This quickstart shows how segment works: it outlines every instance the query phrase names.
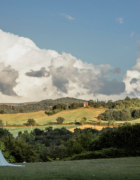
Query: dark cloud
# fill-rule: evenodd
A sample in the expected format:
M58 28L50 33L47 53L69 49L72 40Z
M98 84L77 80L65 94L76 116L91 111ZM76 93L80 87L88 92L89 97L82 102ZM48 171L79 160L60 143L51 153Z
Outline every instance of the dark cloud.
M137 83L138 79L134 78L130 81L130 84Z
M67 93L67 90L66 85L68 84L68 80L64 78L60 78L62 79L56 77L53 81L53 85L57 87L57 89L65 93Z
M46 87L42 89L44 90L42 91L47 91L47 87Z
M117 67L112 70L109 71L115 75L120 75L122 73L120 68L118 67Z
M69 80L73 82L76 82L76 78L78 77L78 71L76 67L75 69L72 65L72 67L60 67L58 68L50 67L50 72L52 77L53 85L57 87L58 90L63 92L66 93L68 92L68 88Z
M50 76L50 72L45 69L45 67L42 67L40 70L36 71L31 70L31 72L26 72L27 77L28 76L41 78L39 77L49 77Z
M133 92L130 93L134 95L134 97L139 96L140 96L140 92L136 87Z
M50 71L52 76L53 85L57 87L57 90L61 91L65 93L67 93L67 89L66 84L67 86L69 82L68 77L67 75L69 74L67 70L67 68L62 67L56 68L50 67Z
M100 73L96 73L91 69L77 69L76 67L70 66L72 67L61 67L57 68L53 67L50 68L50 72L52 77L53 85L57 87L58 90L62 92L67 93L70 87L69 86L69 82L71 82L75 83L79 85L79 87L87 89L89 93L95 94L95 93L107 95L114 94L119 94L125 91L125 84L122 82L118 81L115 79L114 79L111 81L108 80L108 68L105 72L105 70L101 70ZM114 70L114 73L120 73L119 68L118 68Z
M125 90L125 83L118 81L115 79L114 79L110 81L106 80L103 81L103 84L98 91L95 92L97 93L107 95L115 94L119 94L124 92Z
M5 67L4 68L4 63L0 63L0 90L2 93L3 94L11 96L17 96L17 95L13 90L13 88L17 85L16 80L18 77L18 72L10 67L11 66Z

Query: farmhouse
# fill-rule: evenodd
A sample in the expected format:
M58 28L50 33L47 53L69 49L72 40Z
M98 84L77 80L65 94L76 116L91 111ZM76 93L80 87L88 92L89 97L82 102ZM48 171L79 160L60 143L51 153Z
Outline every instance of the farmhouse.
M89 103L85 102L83 103L84 107L87 107L89 105L87 104Z

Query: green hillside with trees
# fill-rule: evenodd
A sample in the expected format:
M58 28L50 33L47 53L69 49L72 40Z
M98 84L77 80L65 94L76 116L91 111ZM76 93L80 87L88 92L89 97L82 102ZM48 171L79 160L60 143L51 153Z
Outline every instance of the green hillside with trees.
M37 122L35 123L41 125L46 125L50 123L54 123L55 124L57 123L56 119L59 117L63 117L65 119L64 123L71 123L80 122L83 117L86 117L87 119L87 121L92 120L97 120L97 118L96 117L101 113L105 112L106 109L102 108L98 108L94 109L93 107L86 108L82 107L81 108L65 110L63 110L59 112L52 115L49 115L45 113L45 111L34 112L26 113L8 114L0 114L0 120L2 120L4 124L4 126L12 125L16 126L17 125L26 126L28 119L33 119Z
M42 110L51 110L53 105L55 105L59 103L66 104L67 106L71 106L69 105L74 102L77 103L82 103L87 101L79 99L67 97L65 98L61 98L54 100L50 99L39 101L41 102L31 104L23 105L16 106L0 105L0 114L6 114L21 113L36 112Z

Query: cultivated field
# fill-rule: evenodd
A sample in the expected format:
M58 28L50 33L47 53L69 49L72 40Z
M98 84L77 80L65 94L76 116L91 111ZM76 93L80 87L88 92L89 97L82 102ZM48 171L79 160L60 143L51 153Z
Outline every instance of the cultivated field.
M41 163L27 163L26 162L25 167L0 167L0 180L139 180L140 178L140 157L129 157L125 158L101 159L82 160L76 161L60 161Z
M57 117L61 117L65 118L65 122L64 123L74 122L76 119L76 121L80 121L82 117L86 117L88 121L91 120L97 120L97 118L96 117L101 113L105 112L106 109L104 108L95 108L89 107L91 108L80 108L72 110L65 110L51 116L46 115L45 112L45 111L34 112L30 113L26 113L8 114L0 114L0 119L2 119L6 124L6 120L10 125L17 124L21 124L22 125L27 122L27 120L31 118L35 119L36 122L41 125L47 124L49 122L56 122Z
M101 130L104 128L108 127L107 126L103 126L95 125L87 125L89 124L85 125L87 124L77 127L81 129L89 128L96 129L100 131ZM74 127L70 129L69 130L69 131L74 132L75 127ZM110 127L112 127L111 125Z
M31 130L34 130L36 128L43 130L46 130L44 129L50 126L54 127L52 128L54 129L59 128L59 129L63 127L65 127L67 129L72 129L77 127L80 125L70 125L62 126L64 125L58 126L54 126L50 125L48 126L44 126L30 127L5 127L6 130L7 128L10 132L10 133L14 135L14 136L18 134L19 131L25 132L23 131L27 130L30 134Z

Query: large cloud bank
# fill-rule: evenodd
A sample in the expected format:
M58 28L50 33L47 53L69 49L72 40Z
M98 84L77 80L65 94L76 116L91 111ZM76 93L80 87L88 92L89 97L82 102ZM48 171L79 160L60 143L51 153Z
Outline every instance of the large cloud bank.
M130 69L132 70L128 70L125 76L124 77L123 83L124 81L126 88L127 95L128 93L131 96L135 97L140 98L140 41L139 43L138 41L137 46L139 50L139 52L136 65L135 66Z
M129 94L135 97L140 90L139 84L140 82L140 57L137 61L137 64L132 70L128 71L125 76L123 81L118 81L116 77L121 74L120 68L114 68L107 64L103 65L95 66L92 64L85 63L70 54L64 53L60 54L53 50L39 49L30 39L17 36L10 33L4 32L0 29L0 96L1 102L20 102L39 101L45 99L54 99L62 97L73 97L90 100L91 99L107 100L111 99L113 100L122 99ZM112 75L115 79L108 80Z

